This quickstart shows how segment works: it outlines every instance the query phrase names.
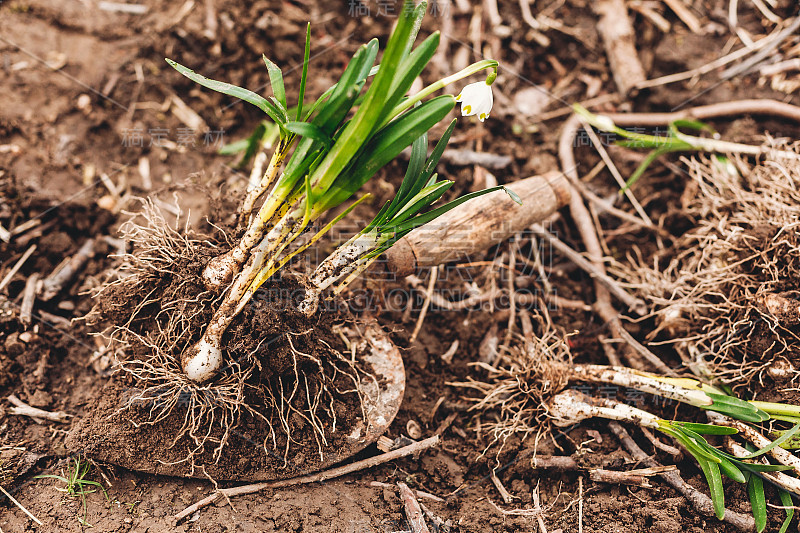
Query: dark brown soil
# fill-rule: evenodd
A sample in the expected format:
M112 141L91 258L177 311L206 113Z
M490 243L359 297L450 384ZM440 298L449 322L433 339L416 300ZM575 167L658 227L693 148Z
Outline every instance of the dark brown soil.
M347 368L335 361L332 350L346 350L333 328L353 321L343 314L329 313L310 319L295 310L296 301L303 296L303 288L296 282L280 278L262 288L250 304L236 319L223 339L228 361L211 383L200 385L168 375L142 378L136 371L116 373L89 408L92 415L77 423L66 440L69 450L132 469L177 476L208 477L219 480L261 480L312 472L334 461L361 417L361 402L355 392L324 395L323 390L350 391L354 388ZM137 341L166 326L161 303L171 294L197 303L185 312L193 317L185 327L199 333L211 318L215 298L203 289L199 273L210 255L201 249L189 264L175 265L175 274L141 279L134 285L116 285L98 295L98 304L91 314L111 323L130 324L130 334L118 340L127 341L123 357L131 361L153 361L151 348ZM308 398L324 398L324 409L314 410L324 435L317 435L308 419ZM233 383L243 379L240 396L228 401L221 384ZM130 303L148 300L155 303L141 308L132 320ZM200 421L187 431L187 411ZM322 437L329 442L323 459L318 441ZM186 347L196 342L199 335L187 339ZM171 289L180 284L180 295ZM371 372L367 365L361 372ZM280 402L282 413L275 407Z
M469 410L468 393L447 384L486 376L470 364L479 359L482 343L496 326L502 341L509 313L503 304L466 310L430 309L416 343L408 341L424 298L425 281L414 291L403 281L364 280L349 296L348 304L363 318L374 315L403 350L408 385L401 411L387 433L392 440L404 435L413 420L427 437L441 427L443 442L437 449L336 480L246 496L206 508L178 525L171 517L214 490L210 481L136 472L114 464L153 469L152 450L170 453L168 432L129 425L135 414L119 414L113 426L92 423L98 415L113 413L128 384L112 378L82 317L95 305L88 292L99 287L116 251L102 236L117 237L123 209L138 210L138 203L118 200L98 177L104 174L121 190L173 204L173 194L197 231L213 232L205 217L229 229L231 206L246 178L201 129L191 136L167 104L176 95L200 115L210 133L223 131L222 144L246 137L262 117L255 108L199 88L164 65L165 55L210 76L253 89L266 87L268 77L260 57L262 52L285 69L287 87L297 87L305 22L311 20L314 61L309 94L317 95L335 80L354 49L370 36L386 37L393 21L370 2L371 14L357 17L349 12L355 3L208 0L183 13L183 3L145 0L146 15L129 15L101 10L94 3L17 0L0 4L0 95L0 145L18 147L0 150L0 224L9 229L37 217L41 225L0 244L0 280L33 243L37 248L0 295L0 399L13 394L35 407L74 415L67 425L12 416L5 401L0 406L0 483L44 525L39 527L7 499L0 498L1 531L80 531L81 499L63 496L60 482L33 476L64 473L74 452L114 456L93 466L89 476L109 491L87 494L87 521L102 532L243 531L369 532L409 530L396 490L369 484L403 482L444 499L420 501L459 532L534 531L536 518L501 514L497 509L531 508L533 490L538 484L548 530L598 532L733 532L714 518L698 516L683 498L657 479L653 490L596 484L582 475L582 507L579 503L579 474L532 470L529 454L575 455L583 464L618 469L635 468L603 421L590 421L542 440L511 438L500 457L482 453L491 440L485 429L489 416ZM515 97L533 84L557 96L541 102L541 113L615 90L589 1L575 0L549 5L531 2L535 14L542 12L575 30L576 38L551 29L549 47L538 44L521 18L518 2L499 0L502 29L490 22L485 4L476 1L469 12L459 13L456 2L438 2L455 11L442 70L477 59L473 46L502 61L494 112L484 124L460 121L452 145L512 157L511 165L491 171L501 184L557 168L556 145L565 114L546 121L525 117L514 106ZM691 34L670 10L662 11L673 27L663 34L640 15L634 16L638 45L649 79L697 67L728 53L727 1L685 3L712 25L704 35ZM749 73L721 83L714 74L642 92L632 101L602 104L597 110L661 111L740 98L773 98L799 104L798 94L785 94ZM635 191L650 216L676 238L693 225L680 210L686 178L659 162ZM90 237L98 239L95 256L54 300L36 303L30 326L18 320L25 281L34 273L46 276ZM561 308L551 313L559 331L575 333L569 340L578 361L605 362L597 336L608 331L592 312ZM230 445L237 453L221 457L222 479L266 465L262 444L263 428L243 420ZM798 139L798 125L757 117L713 124L730 140L755 143L763 132ZM441 269L437 289L463 295L466 285L506 284L504 270L482 265ZM549 280L563 297L592 302L591 279L555 253L548 264ZM657 250L654 235L600 214L604 226L618 230L608 235L609 253L619 260L636 247L646 256ZM255 322L272 331L285 326L265 299L248 311L231 331L242 354L252 352ZM378 201L356 212L367 219L403 178L402 164L393 164L368 186ZM456 183L449 195L484 187L486 172L448 163L439 170ZM753 35L765 35L772 29L749 3L740 3L739 24ZM727 508L748 513L748 497L740 485L725 482ZM686 458L677 464L686 481L705 492L702 474L694 462ZM642 154L610 147L623 175L631 173ZM579 237L565 212L555 228L564 241L582 250ZM600 195L616 194L617 187L606 170L588 184ZM590 147L575 150L583 176L600 160ZM516 499L506 506L488 476L498 463L497 477ZM674 460L635 433L638 444L666 465ZM516 278L535 293L538 273L526 267ZM306 471L314 469L313 449L292 458ZM269 368L280 368L288 352L279 342ZM489 262L510 249L504 243L474 261ZM780 1L774 11L781 17L793 16L794 2ZM782 512L771 509L767 531L777 531ZM674 417L675 405L649 405L655 412ZM429 16L421 33L441 28L441 19ZM440 358L457 339L459 348L450 364ZM642 341L652 325L644 323L629 330ZM327 332L325 320L306 325ZM56 72L44 63L66 61ZM666 361L677 362L677 355L663 350ZM182 271L195 276L199 261ZM765 393L754 383L750 393ZM176 459L187 450L176 446Z

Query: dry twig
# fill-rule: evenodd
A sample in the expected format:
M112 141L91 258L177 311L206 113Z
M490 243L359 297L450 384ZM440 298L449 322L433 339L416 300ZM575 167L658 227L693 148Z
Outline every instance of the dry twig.
M26 284L23 293L23 298L20 307L20 321L24 324L31 324L32 312L35 301L36 291L36 287L39 280L39 273L34 273L26 279Z
M437 445L440 441L438 434L426 439L398 449L373 457L321 472L289 479L248 485L236 487L219 489L209 496L192 505L175 515L176 522L182 520L202 508L213 503L221 497L231 498L230 497L254 493L269 489L281 488L299 484L306 484L324 481L369 468L423 451Z
M693 33L698 34L702 33L702 27L699 20L681 0L663 0L663 1Z
M623 0L600 0L591 4L600 17L597 25L597 30L603 41L611 70L619 92L622 96L627 96L638 84L646 79L645 73L638 56L635 43L635 34L629 18L626 5Z
M434 291L436 282L438 277L438 266L431 267L430 274L429 272L430 277L424 302L413 331L409 341L412 345L415 342L424 322L427 312L429 308Z
M14 265L9 272L5 275L0 283L0 292L4 289L16 274L22 266L30 257L36 249L36 245L34 244L27 249L20 258Z
M597 282L601 284L613 295L638 315L643 317L647 312L647 307L644 301L632 296L623 289L621 287L618 282L607 276L603 270L596 267L593 263L589 261L562 241L538 224L534 224L531 228L537 235L545 239L557 250L565 255L568 259L587 273Z
M71 415L61 412L52 412L33 407L20 400L19 398L12 394L6 399L15 406L9 409L9 413L13 415L26 416L36 419L41 419L61 423L66 423Z
M44 279L40 296L43 301L48 301L57 295L78 273L94 254L94 250L95 240L90 238L85 242L73 256L67 258L59 264L49 276Z
M404 482L398 482L397 485L399 489L401 498L403 500L405 513L411 528L412 533L431 533L425 522L421 508L410 488Z
M36 523L41 526L44 524L37 518L9 493L0 485L0 492L10 500L14 504L21 510L32 520Z

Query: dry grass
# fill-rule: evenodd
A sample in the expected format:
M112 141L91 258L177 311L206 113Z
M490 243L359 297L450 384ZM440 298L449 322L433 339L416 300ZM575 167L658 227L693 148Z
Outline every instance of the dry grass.
M480 428L489 430L490 441L483 453L495 448L497 457L501 454L506 443L511 436L521 436L523 440L533 435L539 435L547 425L543 423L547 416L546 407L549 399L567 386L570 376L571 354L565 338L555 330L549 315L534 315L538 328L537 334L528 340L521 339L507 352L500 353L492 364L477 362L471 365L481 370L484 377L480 379L470 376L467 382L452 382L447 384L471 391L465 399L473 403L470 411L487 414L490 421L482 423Z
M789 369L785 376L793 384L798 377L792 362L800 347L800 338L796 326L764 303L776 297L787 305L796 302L800 278L800 162L767 157L753 165L742 158L728 164L709 157L683 158L691 179L683 196L685 213L695 225L649 264L639 256L629 258L629 264L611 267L617 277L625 280L650 305L658 327L649 334L650 340L673 346L687 367L697 374L723 379L736 387L747 386L754 378L763 384L765 375L775 374L775 368ZM798 144L779 148L798 151ZM771 145L778 147L777 141L768 140Z

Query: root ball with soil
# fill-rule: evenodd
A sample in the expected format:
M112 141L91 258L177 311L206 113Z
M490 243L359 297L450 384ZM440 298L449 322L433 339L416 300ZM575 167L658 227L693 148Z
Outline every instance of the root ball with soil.
M359 360L354 340L343 339L351 356L345 358L339 333L346 322L361 327L353 317L317 310L319 298L335 296L402 236L466 201L504 186L471 193L429 210L448 190L453 182L439 179L435 169L457 122L453 119L429 155L427 133L455 108L453 96L432 94L467 76L488 69L485 90L491 91L498 65L494 60L483 60L407 96L411 85L433 56L439 41L438 32L412 47L427 6L407 4L377 66L378 40L373 39L357 50L337 82L312 103L304 102L309 63L310 29L306 34L306 52L296 105L290 107L280 68L264 57L273 92L269 100L251 91L204 77L169 59L169 65L198 84L257 106L277 125L278 141L266 170L251 184L237 212L240 223L231 233L241 236L231 244L227 235L198 235L185 225L173 230L150 201L144 204L143 223L129 222L124 231L133 248L97 295L98 304L88 319L102 330L118 360L117 392L123 398L114 415L129 417L134 426L158 426L169 436L168 448L184 451L174 459L190 468L219 463L231 438L246 446L259 445L268 459L280 451L285 467L291 450L306 458L310 447L323 462L324 452L346 436L369 433L364 390L382 387L372 369ZM316 272L300 281L281 275L293 258L304 252L369 195L363 195L332 219L325 214L349 200L373 176L410 145L412 149L407 171L395 196L380 209L376 217L320 264Z

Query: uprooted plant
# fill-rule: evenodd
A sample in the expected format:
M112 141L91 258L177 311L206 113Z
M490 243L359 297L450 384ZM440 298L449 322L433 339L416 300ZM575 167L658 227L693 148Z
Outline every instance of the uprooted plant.
M183 75L205 87L245 101L261 109L278 129L272 156L258 180L252 180L238 211L240 237L228 248L213 239L171 229L150 203L145 208L146 225L128 224L127 235L134 245L116 279L103 289L114 300L100 309L112 324L107 335L122 349L121 366L132 380L136 390L126 405L138 405L148 412L146 423L156 423L182 412L174 443L187 434L196 444L191 454L202 450L206 442L216 442L216 459L243 413L268 424L264 446L282 443L286 454L293 442L292 427L310 426L320 454L344 412L335 402L347 394L360 403L360 382L370 374L322 340L308 317L314 317L320 298L339 292L403 235L469 199L502 187L471 193L429 210L453 184L434 172L456 123L452 121L428 156L428 131L442 121L460 100L462 115L487 119L492 103L491 86L497 75L497 61L483 60L407 96L412 84L432 58L439 42L438 31L413 47L426 7L408 2L377 65L377 38L358 48L336 84L311 103L305 101L310 58L310 29L306 34L304 63L295 105L291 107L280 68L264 57L273 93L268 99L243 88L206 78L169 59L169 64ZM305 295L299 305L284 300L267 311L255 295L263 285L271 283L291 260L312 246L369 194L364 195L328 221L325 214L349 200L370 178L411 145L409 166L397 192L372 221L320 264L304 285ZM467 85L458 97L433 94L454 82L488 68L487 80ZM260 333L247 324L257 313L268 313L273 335ZM131 304L131 295L142 296Z
M541 334L498 356L492 364L478 362L473 365L486 372L486 378L450 384L475 391L477 395L468 397L474 404L472 410L478 412L493 412L495 421L489 424L492 441L485 452L492 448L499 454L512 436L539 436L548 419L558 426L570 426L588 418L597 417L626 422L670 436L683 446L696 461L705 475L717 517L723 518L725 510L722 476L746 484L758 530L763 532L766 522L767 505L764 493L764 482L776 487L783 506L787 507L787 517L780 531L786 531L793 515L792 496L800 496L800 460L786 449L797 445L793 441L800 430L800 407L782 403L741 400L719 387L689 377L666 377L622 367L573 364L568 344L556 333L548 319L539 317ZM645 395L654 395L708 412L711 424L685 422L666 419L614 398L618 393L636 391L636 395L628 394L625 399L639 403ZM707 440L706 436L726 437L727 452ZM756 446L748 451L730 438L734 436L744 437L747 445ZM602 387L604 392L596 396L587 394L593 386ZM777 430L775 424L790 424L787 429ZM765 430L771 431L774 441L762 435ZM771 455L775 462L766 462L765 455Z
M800 411L792 400L799 375L796 365L800 303L797 291L799 250L797 235L800 175L798 145L768 138L763 146L751 146L683 133L681 129L711 132L707 125L692 121L671 123L666 136L644 135L617 127L610 118L591 114L579 107L577 111L590 126L624 137L624 147L653 149L629 179L626 188L638 180L657 157L670 152L702 152L694 158L683 158L691 177L682 196L683 214L694 226L676 239L672 246L647 259L635 246L624 264L619 257L609 270L648 303L653 312L639 321L655 319L656 325L647 338L675 349L687 368L701 379L664 377L623 368L573 364L566 344L543 319L541 341L527 341L525 346L500 355L492 365L478 364L487 374L485 379L456 384L478 390L474 410L492 410L499 415L490 428L501 449L512 434L538 434L549 416L560 425L570 425L591 417L619 420L662 432L679 442L699 464L708 484L716 515L723 518L725 511L722 476L746 484L758 532L766 528L767 505L764 484L774 485L788 516L779 530L786 531L794 513L792 497L800 497L800 460L787 450L797 447L796 435L800 429ZM666 419L614 399L620 390L635 391L626 401L652 394L704 410L711 424L698 424ZM742 401L732 393L758 383L761 398L781 401ZM591 396L567 388L569 382L600 385L605 391ZM726 451L716 445L721 437ZM733 438L744 438L745 446Z

